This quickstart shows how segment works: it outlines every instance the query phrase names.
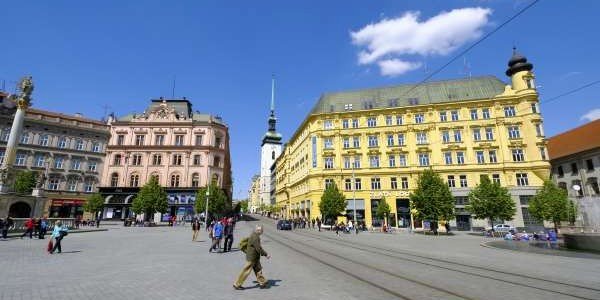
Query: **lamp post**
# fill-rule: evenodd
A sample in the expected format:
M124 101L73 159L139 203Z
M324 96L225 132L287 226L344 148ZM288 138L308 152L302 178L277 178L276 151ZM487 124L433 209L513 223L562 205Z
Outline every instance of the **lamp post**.
M209 170L208 165L207 164L207 172L206 187L206 191L205 196L206 194L205 213L205 225L207 229L208 227L208 208L210 192Z
M355 161L353 161L352 166L352 181L354 186L352 187L353 193L353 216L355 231L357 235L358 233L358 228L356 212L356 190L355 171ZM356 157L353 158L356 159Z

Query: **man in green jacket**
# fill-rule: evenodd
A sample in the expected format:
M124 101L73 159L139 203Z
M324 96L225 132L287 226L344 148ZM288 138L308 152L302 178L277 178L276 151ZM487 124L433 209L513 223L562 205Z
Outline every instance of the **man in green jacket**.
M270 260L270 256L261 246L260 236L263 232L262 226L257 226L254 232L250 236L248 240L248 244L246 252L246 263L238 276L237 280L233 285L234 289L241 290L243 289L242 285L253 269L260 287L261 288L267 288L267 281L262 273L262 267L260 263L260 256L265 256Z

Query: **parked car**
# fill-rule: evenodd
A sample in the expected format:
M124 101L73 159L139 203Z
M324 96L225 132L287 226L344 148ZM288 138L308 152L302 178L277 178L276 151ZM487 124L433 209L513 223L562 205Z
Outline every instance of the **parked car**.
M277 229L280 230L291 230L292 228L292 223L286 220L279 220L277 223Z
M509 232L509 231L513 233L515 232L515 228L513 226L506 224L497 224L492 227L488 227L487 226L486 231L492 231L492 228L494 232Z

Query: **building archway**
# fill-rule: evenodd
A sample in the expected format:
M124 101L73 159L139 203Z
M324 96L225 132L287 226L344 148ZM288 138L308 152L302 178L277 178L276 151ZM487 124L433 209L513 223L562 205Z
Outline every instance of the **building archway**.
M31 217L31 206L25 202L20 201L12 204L9 209L9 213L8 215L12 218L27 218Z

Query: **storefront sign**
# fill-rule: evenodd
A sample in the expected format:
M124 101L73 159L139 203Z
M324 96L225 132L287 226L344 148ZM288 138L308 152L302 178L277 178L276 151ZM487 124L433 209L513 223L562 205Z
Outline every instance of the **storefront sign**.
M409 197L410 193L407 191L396 191L392 192L384 191L380 191L378 192L370 192L370 196L373 197L391 197L389 196L398 197Z
M56 206L71 205L79 206L83 205L86 201L85 200L73 199L53 199L52 202L52 206Z

